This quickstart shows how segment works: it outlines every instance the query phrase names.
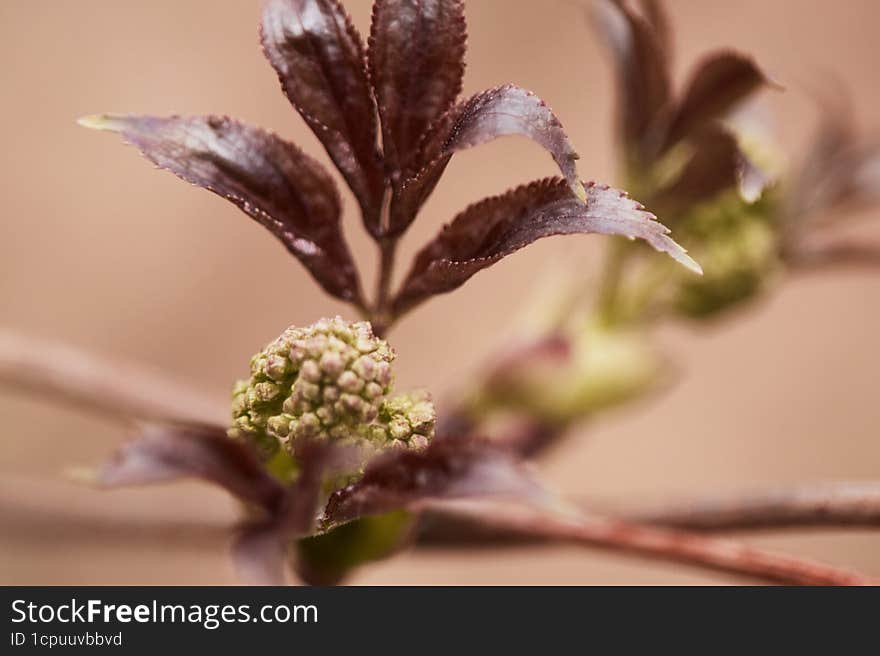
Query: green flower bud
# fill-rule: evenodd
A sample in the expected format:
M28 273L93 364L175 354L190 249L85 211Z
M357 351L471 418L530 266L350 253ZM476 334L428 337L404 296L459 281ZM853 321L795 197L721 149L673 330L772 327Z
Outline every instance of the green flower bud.
M401 394L385 401L380 411L380 417L381 423L392 446L396 446L398 442L402 445L418 449L425 448L434 434L436 415L430 396L424 392L415 392L407 394Z
M693 254L701 263L705 274L700 278L692 277L682 278L675 299L675 307L679 313L692 318L709 318L757 296L773 279L778 267L778 241L776 227L766 218L772 210L773 199L766 199L750 206L739 199L727 198L717 204L704 208L691 217L685 228Z
M489 382L476 391L470 402L477 416L508 410L526 412L547 422L563 424L580 420L638 397L655 387L662 379L662 364L646 342L644 335L636 330L609 329L601 322L588 320L581 326L544 343L538 342L505 360L490 377Z
M378 449L399 445L414 448L424 448L432 436L435 417L431 399L423 394L402 395L389 399L392 387L391 363L396 355L387 342L374 336L368 322L349 323L337 317L321 320L306 328L291 327L251 359L251 378L246 381L239 381L233 388L231 437L251 440L269 457L281 449L293 455L297 441L305 439L320 439L366 441Z

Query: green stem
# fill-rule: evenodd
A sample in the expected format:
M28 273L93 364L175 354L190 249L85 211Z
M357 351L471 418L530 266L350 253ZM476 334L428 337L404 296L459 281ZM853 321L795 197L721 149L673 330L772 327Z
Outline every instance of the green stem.
M670 266L668 262L662 262L654 265L643 273L641 283L632 295L632 315L634 319L645 324L653 323L665 316L669 309L669 298L662 295L663 288L669 283L675 272L674 268Z
M600 285L597 303L597 315L602 322L608 325L615 323L618 317L619 309L620 292L629 252L629 243L621 239L615 239L609 247Z

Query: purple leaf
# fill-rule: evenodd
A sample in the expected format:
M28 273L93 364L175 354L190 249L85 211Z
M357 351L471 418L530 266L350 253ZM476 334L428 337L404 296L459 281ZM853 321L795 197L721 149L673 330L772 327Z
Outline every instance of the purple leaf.
M874 203L880 201L880 144L864 144L858 149L857 158L857 164L854 172L853 185L853 193L861 200L868 200Z
M759 89L767 85L778 86L767 77L750 57L734 52L718 52L710 55L698 64L687 87L683 97L671 117L665 141L666 149L691 135L711 121L723 118L737 105L745 100Z
M195 424L146 424L135 439L122 446L112 459L103 465L94 475L94 482L103 486L112 487L162 482L182 478L199 478L220 486L241 500L274 513L284 494L282 486L266 472L253 450L246 443L230 439L222 426Z
M295 257L299 259L328 293L341 299L357 303L361 301L360 285L356 269L343 237L340 224L340 201L334 182L322 166L293 145L266 131L223 117L162 118L132 115L125 116L102 115L83 118L79 121L87 127L120 133L125 141L137 147L150 161L192 184L209 190L229 200L275 235Z
M556 499L536 481L527 467L510 452L499 448L490 442L470 438L446 437L435 439L425 451L396 451L377 458L367 467L363 476L359 481L334 493L325 508L322 526L331 527L363 516L382 513L401 508L418 509L419 503L432 499L471 498L488 496L521 499L536 504L550 504Z
M391 233L400 233L410 224L418 210L430 194L452 155L456 152L488 142L502 136L519 135L530 138L550 153L576 196L581 199L586 198L583 186L578 176L575 163L578 157L559 120L542 100L532 93L514 85L506 85L482 92L453 107L436 122L421 144L419 158L420 170L396 189L391 209Z
M261 31L261 38L266 56L278 74L283 89L290 101L315 133L350 186L362 208L366 227L374 235L378 234L381 207L384 190L384 176L381 159L377 147L377 129L376 110L368 79L363 43L349 16L338 0L270 0L264 7Z
M842 211L830 213L831 209L851 211L874 206L880 199L880 141L863 138L857 131L851 101L845 89L840 89L839 86L815 98L819 106L820 120L816 134L803 159L803 164L795 177L795 183L789 194L786 220L801 231L810 223L831 223L847 214Z
M664 215L674 216L686 211L696 204L712 199L720 193L732 188L738 188L741 197L748 202L756 202L771 179L750 161L740 149L736 137L721 127L716 125L707 127L691 139L693 152L676 178L657 194L652 200Z
M645 19L651 27L658 41L666 56L667 69L671 69L672 65L673 45L673 33L668 14L662 0L640 0L641 12Z
M461 90L464 65L466 28L463 0L377 0L374 5L368 57L382 124L384 148L391 167L396 172L406 171L411 163L417 144L429 126L453 104Z
M598 233L644 239L658 251L665 252L690 269L700 273L700 268L668 234L668 229L657 221L655 217L621 191L592 183L587 186L585 203L572 196L565 182L555 177L529 184L470 206L441 231L438 236L417 254L412 267L395 301L394 309L400 315L432 295L448 292L458 287L479 271L539 239L555 235Z
M816 93L815 100L819 114L819 121L816 131L803 159L803 166L798 177L805 187L813 187L827 177L829 172L834 170L836 161L847 158L846 153L850 151L858 141L852 100L845 87L838 83L832 85L830 92Z
M285 553L286 548L274 524L259 524L245 526L233 541L232 554L234 565L240 579L249 585L279 586L287 584Z
M618 110L622 142L632 157L641 157L653 149L661 119L671 102L671 90L669 68L669 54L664 46L669 37L668 29L658 22L660 14L647 10L644 16L638 14L623 0L601 0L595 4L595 22L612 55L616 69L618 92Z

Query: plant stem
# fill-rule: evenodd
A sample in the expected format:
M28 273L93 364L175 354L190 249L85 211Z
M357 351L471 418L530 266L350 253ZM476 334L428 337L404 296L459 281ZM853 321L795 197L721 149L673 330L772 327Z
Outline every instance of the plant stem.
M603 323L610 325L616 322L618 311L619 293L623 278L628 251L628 243L619 237L611 241L608 250L599 290L597 302L597 316Z
M390 294L395 264L398 241L397 237L387 237L380 240L379 244L380 254L380 259L376 290L376 297L372 315L373 330L377 336L383 337L393 321L390 304Z
M805 247L782 253L786 263L798 271L821 270L841 267L862 268L880 267L880 244L847 243L843 242L828 244L811 248Z
M224 423L228 411L223 404L162 375L139 367L112 362L59 343L40 340L0 331L0 385L16 392L26 392L43 397L48 396L65 401L79 407L124 420L145 419L215 423Z
M736 495L720 495L694 500L685 500L642 510L619 510L613 514L631 522L700 532L826 528L880 528L880 481L865 481L802 485L788 488L777 488ZM507 533L497 530L486 532L483 527L455 517L430 512L424 516L423 529L420 533L420 542L460 547L497 546L536 541L518 533ZM595 508L602 505L594 502L581 504L585 508Z
M736 496L718 496L675 503L662 507L626 514L629 518L644 523L701 531L826 527L880 527L880 481L804 485L795 487L764 490Z
M861 574L810 560L754 548L734 541L706 536L696 533L659 527L592 515L572 517L549 514L545 511L493 501L468 501L427 502L422 509L443 514L477 525L485 533L498 532L554 543L570 543L621 553L681 563L767 582L800 585L868 585L874 583L870 578Z

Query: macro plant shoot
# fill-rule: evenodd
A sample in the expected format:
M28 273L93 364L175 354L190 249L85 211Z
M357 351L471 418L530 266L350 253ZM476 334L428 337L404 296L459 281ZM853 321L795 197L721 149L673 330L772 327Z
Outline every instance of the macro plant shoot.
M104 44L82 44L77 73L60 83L73 101L40 104L31 132L49 130L70 173L57 192L13 188L10 215L18 216L10 251L10 312L0 333L0 373L8 450L21 441L26 457L6 457L10 542L3 555L26 569L14 582L46 581L39 560L55 558L43 536L58 534L91 565L78 582L230 581L252 584L444 583L756 583L794 585L872 585L879 581L880 481L873 386L880 263L880 128L870 110L879 89L865 65L876 45L851 35L828 1L812 15L794 16L791 2L699 5L661 0L603 0L537 3L489 0L266 0L235 7L202 2L107 8L81 35L107 34ZM83 543L91 541L124 575L110 575ZM146 570L133 552L160 547L164 555ZM799 47L787 48L773 36L787 24ZM880 8L866 5L859 23L880 19Z

